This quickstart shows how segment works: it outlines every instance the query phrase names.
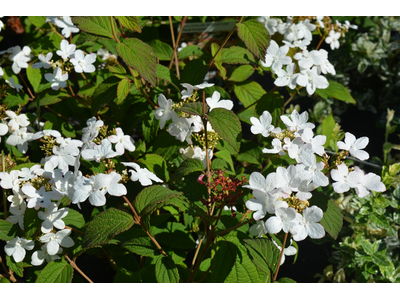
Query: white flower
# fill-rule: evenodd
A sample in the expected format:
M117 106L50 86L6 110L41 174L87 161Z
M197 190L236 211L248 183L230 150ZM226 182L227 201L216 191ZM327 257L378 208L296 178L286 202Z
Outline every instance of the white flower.
M280 117L281 119L290 131L297 131L301 130L305 128L309 128L314 129L315 125L309 122L307 122L308 118L308 112L306 111L299 115L300 114L296 111L298 110L293 110L291 114L291 120L286 116L282 116Z
M0 66L0 77L1 79L4 74L4 71Z
M299 156L301 163L299 166L303 169L299 171L299 177L303 179L308 180L308 184L312 180L316 185L321 186L327 186L329 183L329 179L321 172L325 166L323 162L316 162L316 158L310 147L305 147L302 151Z
M64 60L67 60L69 58L70 58L74 57L76 46L75 44L68 44L70 43L66 40L62 40L60 44L60 49L62 50L58 50L56 51L57 55L61 56Z
M278 208L282 207L286 207L288 206L287 202L277 200L279 196L279 193L268 193L262 192L258 190L253 190L253 194L254 198L248 200L245 204L247 209L254 211L253 217L256 221L264 218L267 212L271 214L275 213Z
M275 210L275 216L270 217L266 222L265 225L268 232L274 234L279 232L283 229L284 233L288 233L292 226L295 225L296 212L294 208L290 207L280 207Z
M21 189L24 194L28 196L27 199L28 203L27 208L31 208L35 207L35 209L39 209L41 207L48 208L52 204L51 200L60 200L62 196L54 187L52 187L52 191L46 191L45 187L43 186L38 190L37 190L29 183L27 183L23 185Z
M267 148L262 149L262 152L265 153L277 154L281 155L285 155L286 153L282 147L282 143L278 138L274 138L272 142L273 149L265 149Z
M103 139L100 145L96 145L94 149L88 149L82 150L81 154L84 159L89 161L93 161L94 160L99 163L102 159L111 158L121 154L113 151L111 146L111 142L107 139Z
M83 135L82 136L82 142L85 143L89 141L91 141L95 138L96 138L99 132L100 126L101 128L104 124L105 123L101 120L97 120L96 117L91 117L93 118L89 118L86 123L88 127L84 127L82 130Z
M280 69L282 69L282 66L285 65L290 64L293 60L288 56L285 55L289 52L289 48L287 45L279 47L277 43L273 40L272 39L268 48L267 51L265 58L265 63L261 61L262 66L267 67L272 67L272 69L275 73Z
M303 212L303 216L297 214L296 220L297 224L291 228L291 233L293 234L293 238L296 242L303 240L308 236L314 239L319 239L325 236L325 231L322 225L316 222L320 222L323 216L323 211L319 207L315 206L307 207Z
M332 29L331 31L330 29L329 35L325 40L328 45L329 43L332 50L337 49L338 49L340 45L339 40L340 36L340 32L336 32Z
M180 84L186 88L186 90L181 91L181 98L183 99L187 98L191 96L194 90L204 89L205 88L213 86L215 84L210 84L206 82L204 82L201 84L193 86L187 83Z
M14 131L12 135L9 136L6 142L8 144L12 146L17 146L18 150L23 154L25 154L28 149L28 143L32 138L32 133L27 131L27 127L21 127L21 128Z
M4 123L0 123L0 143L1 141L1 136L3 136L7 134L9 129L8 130L8 125Z
M60 256L56 254L60 254L62 253L62 249L60 246L57 253L53 255L49 255L47 251L47 244L45 244L41 246L41 250L38 250L33 253L31 257L31 264L35 266L37 266L42 265L45 260L49 263L50 262L57 259L60 259Z
M348 175L348 168L345 163L343 163L339 165L338 164L337 169L332 169L330 174L332 179L336 181L336 182L332 184L333 188L336 193L343 193L349 191L350 187L350 185L354 186L358 183L356 182L352 183L354 184L349 184L347 179Z
M347 177L347 181L350 187L354 188L356 190L357 196L361 198L365 197L370 194L370 191L383 192L387 189L381 181L381 177L373 173L369 173L365 175L364 171L357 167L355 167L355 170L351 172Z
M277 183L276 178L276 173L274 172L268 174L265 178L261 173L257 172L252 172L249 179L249 185L245 185L242 187L247 188L259 191L266 193L272 192L275 188Z
M190 120L186 118L182 117L177 117L179 116L174 114L172 117L173 123L169 125L168 130L171 135L182 142L186 140L189 144L192 144L191 137L190 139L193 129Z
M253 134L262 134L262 136L267 137L269 136L271 132L275 133L279 133L280 132L280 128L276 128L271 124L272 120L272 116L271 115L268 111L264 111L261 115L259 121L257 118L253 117L250 118L250 122L253 124L250 129Z
M29 126L30 123L26 114L21 114L17 115L15 112L11 111L6 111L6 113L10 120L8 121L8 125L11 129L12 131L17 130L21 127L25 127Z
M10 87L14 89L18 92L22 89L23 89L23 86L15 82L13 78L11 77L9 77L9 80L5 80L9 85Z
M125 151L125 149L131 152L135 151L134 141L129 135L125 135L120 127L116 128L116 135L112 135L108 137L108 139L111 143L116 144L115 146L116 152L120 154L121 156Z
M312 24L309 19L307 19L303 21L299 21L297 25L296 23L297 35L297 39L301 39L312 40L312 32L316 29L316 25Z
M138 164L134 163L122 162L123 165L136 169L134 170L129 170L131 173L131 180L134 181L139 181L143 187L144 186L152 185L152 180L158 182L164 182L159 178L155 175L155 174L151 172L146 168L141 168Z
M50 61L53 55L54 54L50 52L45 55L47 56L45 56L42 54L39 55L38 58L40 61L41 62L37 62L32 65L33 68L38 69L44 67L42 68L48 69L51 67L51 63Z
M58 204L53 202L52 202L49 207L44 211L46 212L40 211L38 213L38 217L42 220L43 220L41 227L41 231L44 233L48 233L53 230L53 226L57 228L58 229L63 229L65 228L65 224L63 220L61 219L64 218L68 213L68 208L64 207L60 209L58 209Z
M46 80L50 82L52 82L51 87L54 90L59 90L61 86L61 88L65 88L66 84L66 82L68 79L68 73L63 74L61 68L58 67L53 70L53 74L49 73L47 73L44 75Z
M286 70L286 71L282 69L278 70L276 73L278 77L274 82L275 85L280 87L287 86L291 89L295 89L296 85L296 81L299 74L299 73L294 74L294 71L296 67L294 63L292 63L287 65Z
M80 73L84 72L87 73L91 73L95 71L95 67L93 64L96 60L96 54L94 53L89 54L85 55L82 50L76 50L73 58L70 59L71 63L75 66L74 67L75 72Z
M312 67L314 65L319 65L323 63L324 59L319 51L314 50L310 52L306 49L302 51L302 53L299 52L294 55L294 58L299 61L298 62L299 67L300 67L304 69L308 69Z
M291 256L296 254L297 253L297 249L296 248L292 246L292 239L290 239L290 245L286 248L283 251L283 253L281 258L280 265L282 265L284 263L285 259L285 255L287 256ZM275 241L276 240L271 239L272 241L279 250L280 252L282 249L282 247L278 245Z
M172 109L173 101L170 99L167 100L165 96L161 93L158 97L158 103L159 107L155 110L155 118L160 121L160 129L163 129L165 125L166 121L170 120L174 114L176 114L174 110Z
M17 263L23 261L24 258L26 254L25 248L27 250L32 250L34 247L34 242L31 240L27 240L23 238L16 237L10 241L7 241L7 243L4 248L6 254L13 257L15 262Z
M369 138L367 137L363 137L356 139L354 135L348 132L345 133L345 138L344 142L340 141L336 142L339 149L345 150L349 151L352 156L360 160L366 160L369 158L369 154L365 151L360 149L364 149L367 146L369 142Z
M69 235L70 235L71 231L70 229L64 229L62 230L61 230L56 233L48 233L40 237L41 242L46 244L47 253L50 255L55 255L59 252L60 246L67 247L71 247L75 244L73 240Z
M326 136L324 135L318 135L315 137L313 137L313 133L312 129L308 128L304 128L302 135L301 133L301 138L305 143L310 144L312 148L311 148L313 152L322 157L325 152L324 145L326 141Z
M20 46L16 46L12 48L12 53L10 56L10 60L14 61L13 62L12 67L13 73L18 74L21 70L21 68L28 68L28 61L29 61L31 57L30 52L31 52L31 48L27 46L26 46L21 50Z
M291 48L299 48L303 50L307 48L307 47L310 43L310 40L304 39L302 40L296 40L292 42L286 41L285 40L282 42Z
M49 158L46 163L47 165L47 162L51 162L52 166L53 167L45 166L45 169L53 169L57 167L63 171L65 173L69 170L69 166L74 166L76 162L76 158L79 154L79 150L76 146L71 144L72 145L67 145L63 147L59 147L55 146L53 147L53 151L54 155Z
M11 189L15 187L18 187L19 183L19 178L20 171L18 170L12 170L8 173L9 172L0 172L0 186L4 189Z
M276 187L279 188L283 198L288 198L292 192L296 192L301 180L298 176L296 167L294 165L290 165L287 169L283 167L279 166L276 170Z
M249 229L249 234L255 236L260 237L260 239L263 235L267 234L267 230L265 226L265 224L262 220L258 220L257 219L256 224L252 225Z
M203 165L205 169L207 165L206 156L206 151L204 151L199 147L196 146L194 149L193 157L192 158L200 160L203 164ZM210 161L213 155L213 151L210 149L208 149L208 154Z
M19 175L21 181L27 181L31 180L35 178L39 175L42 175L44 171L41 167L41 165L35 165L30 168L26 168L26 167L21 168Z
M220 100L220 94L218 91L214 91L214 92L211 98L206 98L206 102L210 109L208 110L210 111L215 108L224 108L228 110L231 110L233 107L233 102L230 100Z
M336 72L334 67L328 60L328 52L325 50L320 48L319 53L321 53L322 62L320 64L316 65L317 67L317 72L319 75L322 71L323 74L331 73L330 74L336 75Z
M26 204L23 200L22 202L16 205L15 206L13 202L10 207L10 213L13 214L9 216L6 220L11 223L13 224L17 224L18 223L21 229L24 230L24 217L27 205Z
M262 17L258 17L257 20L264 24L266 28L270 35L273 35L276 31L277 33L278 20L274 18L270 18L269 16L260 16Z
M358 28L358 26L356 25L349 24L351 23L347 20L345 20L345 24L343 24L343 27L347 29L351 28L357 30Z
M61 33L65 38L69 38L71 34L71 33L75 33L79 32L79 28L76 27L72 22L70 17L68 16L63 16L62 19L58 19L58 18L54 20L55 25L56 25L62 29Z
M318 75L316 66L315 66L310 70L305 70L301 71L297 78L297 83L301 86L306 87L306 89L309 95L311 95L315 92L316 88L320 89L324 89L328 87L329 83L326 78L321 75Z

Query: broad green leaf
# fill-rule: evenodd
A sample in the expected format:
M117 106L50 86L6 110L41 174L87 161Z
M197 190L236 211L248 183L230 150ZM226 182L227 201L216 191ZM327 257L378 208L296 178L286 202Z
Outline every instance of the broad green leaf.
M232 172L236 172L235 171L233 164L232 158L228 150L222 150L215 153L215 156L222 159L228 163L230 167Z
M118 82L116 77L112 77L107 79L99 85L97 87L94 92L92 97L91 110L92 114L94 115L100 110L107 104L112 101L114 101L117 97Z
M160 61L169 61L172 59L173 51L172 47L168 44L159 40L153 40L148 42L148 45L150 45L154 52L154 53Z
M229 80L232 81L237 82L241 82L248 79L254 72L254 68L250 65L242 65L235 69L234 70L230 76Z
M63 135L68 138L74 138L76 137L76 133L72 125L68 122L63 122L61 125L61 131L62 135Z
M71 226L78 228L82 228L85 224L85 220L82 214L79 212L71 208L68 208L68 212L67 216L64 217L63 220L66 225Z
M221 108L215 108L208 114L208 119L211 124L213 129L227 142L233 147L236 152L239 152L240 147L241 135L242 131L241 124L239 119L232 111Z
M3 276L0 280L0 283L10 283L10 281L4 277Z
M336 123L332 115L330 115L324 119L322 125L322 135L325 135L326 137L326 141L324 145L325 148L329 147L331 145L331 141L333 141L334 140L333 131L334 128Z
M35 97L35 101L29 104L28 109L33 109L37 107L37 102L39 102L39 106L43 106L50 105L57 103L71 96L67 93L62 91L48 90L46 90L41 92Z
M41 230L40 230L43 220L42 220L38 217L38 213L39 212L34 209L26 209L24 216L24 223L25 235L28 240L33 239L36 235L41 234Z
M255 117L256 115L255 105L253 105L248 108L241 111L242 112L237 113L237 115L241 121L246 123L250 125L252 125L251 120L250 122L251 117Z
M187 58L191 56L200 56L204 53L203 52L197 45L191 45L184 47L179 53L178 58L181 60Z
M260 160L262 153L262 148L258 145L255 143L251 141L247 141L243 140L241 146L241 153L237 156L237 160L246 163L251 163L255 164L260 165Z
M280 250L275 246L271 240L264 238L260 238L258 239L247 239L243 241L245 246L247 249L251 257L254 264L262 271L267 274L271 274L271 277L275 273L278 265L278 261L280 256Z
M106 244L110 240L117 234L127 230L134 225L134 221L132 215L120 210L113 208L107 210L96 215L93 220L89 222L84 233L82 245L83 248L87 248L94 247L99 245Z
M380 215L375 212L368 216L372 223L382 229L388 229L390 228L390 224L388 220L385 215Z
M203 115L203 103L197 102L193 102L195 103L187 103L183 104L181 108L175 109L177 111L182 111L191 115L198 115L202 117ZM207 112L207 107L209 106L206 106L206 114Z
M338 82L329 80L329 84L328 88L324 89L316 89L316 93L324 99L333 98L349 103L356 104L356 102L354 98L353 98L348 90L348 89Z
M0 218L0 240L6 241L10 241L11 240L15 237L17 227L16 229L17 224L16 226L5 220L1 220Z
M122 25L122 26L135 32L141 33L142 32L139 22L138 17L134 16L115 16L116 20L117 18Z
M59 261L52 261L46 265L43 269L38 275L36 283L71 283L73 275L73 268L67 261L63 260Z
M229 170L230 167L228 163L224 160L219 158L216 158L212 160L211 167L212 170L219 170L217 169L224 170Z
M169 134L167 131L163 130L156 138L154 141L153 146L153 150L154 154L157 154L163 157L166 161L170 161L173 157L180 155L179 152L179 148L183 148L187 145L186 142L182 142Z
M246 49L238 46L233 46L231 47L222 49L221 51L221 55L219 56L218 61L222 63L233 64L248 64L252 62L255 62L254 57L252 53Z
M97 35L113 39L112 27L111 18L114 24L114 28L118 29L116 22L112 17L106 16L80 16L78 17L73 17L72 19L73 23L83 31L88 33Z
M245 43L247 47L254 55L256 57L264 62L265 62L265 54L270 42L270 36L265 26L256 19L251 19L241 23L236 24L239 38Z
M204 170L204 166L202 162L200 160L192 158L190 158L183 161L175 172L171 179L171 181L175 181L193 172L199 171L203 171Z
M111 73L116 74L122 75L126 74L126 71L124 67L118 64L114 65L109 65L108 68Z
M247 107L252 104L259 100L262 96L266 94L266 92L261 86L261 85L256 82L252 81L245 81L241 83L234 84L234 92L238 99L243 103L244 107Z
M372 260L376 265L384 267L389 267L391 262L390 261L385 254L381 252L377 252L372 255Z
M164 205L180 205L184 205L181 199L181 193L173 191L168 188L164 187L160 185L152 185L154 186L147 187L141 191L133 202L133 205L139 215L144 216L142 215L149 214Z
M155 269L156 278L159 283L178 283L179 281L179 273L173 260L168 256L166 257L162 255L161 255L157 258L156 262Z
M130 80L126 78L124 78L118 83L117 90L117 105L121 105L128 95L128 94L130 90Z
M24 106L29 102L29 95L27 94L19 95L21 94L15 94L17 95L10 93L7 96L7 97L2 100L2 104L6 104L9 109L17 109L19 105ZM36 107L36 102L32 102L31 105L33 104L33 107ZM29 105L28 108L29 110Z
M242 242L234 235L230 235L222 237L217 237L216 242L216 253L211 262L212 269L211 282L222 283L222 282L229 283L244 283L261 282L256 266L252 263Z
M167 82L172 84L177 91L180 92L179 86L179 82L174 72L167 68L167 67L160 64L157 64L156 73L157 78L167 81Z
M27 75L28 79L32 86L35 92L38 92L39 87L42 79L42 75L40 69L36 69L34 68L30 65L26 70Z
M313 197L309 201L311 205L315 205L322 209L323 213L323 217L320 223L324 228L326 232L328 232L330 236L336 239L343 225L343 217L340 210L333 200L330 199L327 195L320 193L314 193Z
M276 283L295 283L297 282L292 279L285 277L281 278L278 280L274 282Z
M200 84L203 82L204 77L208 71L209 69L208 65L206 63L203 59L196 59L189 61L185 66L181 74L181 82L185 83L189 83L193 85Z
M46 17L42 16L28 16L28 18L33 25L39 28L43 27L42 26L46 24Z
M256 105L256 112L258 116L261 116L262 114L265 110L269 112L271 114L272 118L272 125L277 126L281 122L280 117L283 113L284 112L283 105L283 97L278 93L280 92L276 92L272 94L269 93L262 96L259 101Z
M365 252L369 255L373 255L375 251L373 251L373 247L371 243L365 239L363 237L360 242L361 245Z
M154 246L154 244L148 236L146 236L141 237L136 237L128 241L123 243L122 246L131 252L141 256L153 257L159 255L160 253L158 249Z
M145 159L140 159L136 162L144 164L147 169L152 172L158 177L164 181L169 181L169 174L166 161L165 160L162 156L155 154L146 154L144 158Z
M119 55L128 66L136 70L142 78L148 82L154 87L156 86L156 57L154 53L152 48L147 44L140 40L136 38L128 38L124 39L123 43L117 43L116 48Z
M23 271L24 273L24 267L26 267L30 266L29 264L23 261L16 263L10 256L6 256L6 263L7 265L10 269L12 271L17 275L20 277L22 277L24 276Z

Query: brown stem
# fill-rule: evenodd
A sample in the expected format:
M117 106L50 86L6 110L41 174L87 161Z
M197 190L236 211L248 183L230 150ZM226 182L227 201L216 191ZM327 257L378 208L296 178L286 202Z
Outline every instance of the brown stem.
M235 31L236 30L236 26L234 26L228 35L225 39L221 46L219 48L216 54L214 55L212 60L209 65L210 69L212 67L215 61L215 59L218 55L219 53L223 48L224 47L231 36ZM237 23L241 23L244 17L243 15Z
M194 279L197 273L201 263L203 260L207 252L207 251L213 240L210 238L208 238L205 246L201 254L199 259L197 261L194 269L192 273L189 275L188 282L193 282Z
M132 211L134 215L134 221L138 224L140 224L141 219L132 205L125 195L122 196L126 203L128 204Z
M6 189L3 189L3 198L4 212L4 216L6 220L8 215L7 206L7 194ZM2 172L5 172L5 155L3 149L2 151L2 159L1 163L2 165ZM0 258L1 260L1 256Z
M172 38L173 48L175 49L176 46L176 50L177 49L175 40L173 27L172 23L172 19L171 16L169 16L170 28ZM179 68L179 64L177 55L177 51L174 51L173 55L175 62L176 71L178 79L180 77ZM183 27L182 24L181 27Z
M76 264L74 260L73 262L65 253L64 256L68 261L72 267L80 273L89 283L93 283L93 281L81 270L79 268Z
M174 49L173 56L171 59L169 66L169 69L171 69L173 62L174 58L176 57L176 53L179 43L179 42L184 25L187 19L187 16L185 16L182 20L180 30L177 37ZM177 68L177 75L179 79L179 68Z
M205 238L206 230L207 229L204 229L203 234L196 249L196 251L192 261L191 267L189 271L189 273L191 272L195 264L197 256L201 247L201 245Z
M118 266L114 260L111 256L104 248L105 247L101 247L102 251L107 258L107 260L108 258L114 270L116 271L118 270Z
M16 282L17 282L16 278L14 277L12 272L11 270L9 271L3 261L1 255L0 258L0 263L5 272L4 276L10 280L15 283Z
M80 231L71 227L67 226L65 226L66 229L70 229L72 231L76 232L80 234L82 234L84 233Z
M282 258L286 243L287 237L288 237L288 233L286 233L284 237L284 239L281 250L280 257L279 257L277 269L273 279L272 281L273 283L276 279L279 271L281 259Z
M21 79L23 82L28 91L28 92L30 95L32 99L32 101L35 97L28 86L26 82L20 72L19 74L18 74Z
M233 230L238 228L244 225L253 221L253 219L250 219L244 222L240 223L239 223L236 225L230 228L216 234L215 236L221 236L226 234L232 231Z
M112 16L110 16L110 18L112 30L114 40L118 43L121 43L118 38L115 30L114 24L114 20Z
M199 280L198 282L197 280L197 283L201 283L206 277L207 275L210 271L212 267L212 265L209 266L209 267L203 275Z
M206 106L205 105L205 91L203 91L203 118L202 118L204 129L205 136L206 158L207 171L206 173L208 185L207 190L208 188L208 202L206 207L208 215L212 215L212 212L209 211L209 204L211 201L211 186L210 188L211 181L211 177L210 166L211 164L209 156L208 147L208 143L207 126L207 122L208 122L206 117L205 110Z
M296 94L296 91L294 91L291 95L289 99L287 100L283 106L283 108L287 106L291 101Z
M142 88L141 86L140 89L140 90L142 94L145 98L147 101L148 102L149 102L151 106L155 109L158 107L149 97Z

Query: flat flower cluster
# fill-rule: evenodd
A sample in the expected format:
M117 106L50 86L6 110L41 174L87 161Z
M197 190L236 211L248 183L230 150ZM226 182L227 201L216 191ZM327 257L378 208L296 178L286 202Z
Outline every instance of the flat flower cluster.
M282 122L286 125L286 129L276 128L271 124L272 116L268 111L264 111L260 118L251 118L252 126L250 131L254 134L260 134L265 137L273 136L272 149L263 149L263 153L286 155L296 160L297 164L286 167L278 167L275 172L271 172L265 178L261 173L253 172L250 176L249 185L243 186L252 190L253 198L246 202L246 207L254 212L253 217L258 222L249 229L252 235L261 236L267 233L275 234L281 231L292 234L293 240L298 241L304 240L308 236L314 239L322 238L326 233L320 222L323 217L323 211L315 205L310 207L308 200L312 198L312 191L319 187L326 187L329 183L328 173L335 182L332 185L336 193L348 192L350 188L354 188L359 197L364 197L370 194L370 191L382 192L386 189L379 176L373 173L366 174L360 168L356 167L350 173L345 163L337 164L330 170L324 147L326 136L320 135L315 136L312 129L316 126L308 121L308 112L300 114L294 109L290 116L281 116ZM368 137L362 137L357 139L350 133L346 133L344 142L340 141L336 144L343 152L339 157L350 155L360 160L368 159L369 155L364 149L368 143ZM265 222L261 220L269 216Z
M24 154L27 150L29 142L40 140L44 144L41 148L46 153L41 162L29 168L24 167L19 170L12 170L8 172L0 172L0 187L13 192L7 198L10 203L8 222L18 225L24 231L24 217L27 209L37 209L38 218L42 220L41 230L43 234L38 240L40 244L40 249L33 252L31 259L32 265L40 265L45 261L57 260L62 252L62 247L71 247L75 244L70 235L72 229L66 228L62 219L68 214L68 207L59 208L60 202L54 202L63 199L68 199L80 208L80 204L88 199L93 206L102 206L106 204L106 194L118 197L128 194L124 182L129 180L127 168L120 174L115 169L115 164L108 167L108 172L89 176L83 174L80 170L80 160L109 163L109 159L124 155L126 150L131 152L135 150L134 141L129 135L125 135L121 127L109 132L100 138L99 131L106 132L103 121L98 120L94 117L87 120L86 126L82 130L83 136L79 139L64 138L57 130L42 130L34 132L26 115L8 110L5 117L0 125L0 134L7 137L6 143L18 147ZM36 241L27 240L23 237L16 237L5 245L6 254L13 257L16 263L22 261L26 254L26 250L34 250ZM131 181L139 181L141 185L146 186L163 181L146 168L141 168L138 164L131 162L120 163L129 168Z

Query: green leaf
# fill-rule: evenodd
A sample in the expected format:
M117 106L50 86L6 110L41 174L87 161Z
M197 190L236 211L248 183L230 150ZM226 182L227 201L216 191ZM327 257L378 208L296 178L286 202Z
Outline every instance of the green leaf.
M156 70L156 74L157 78L167 81L167 82L172 84L177 91L180 92L180 90L178 87L179 83L178 79L173 71L172 71L165 66L161 65L162 64L157 64Z
M202 59L196 59L189 61L185 66L181 74L181 82L188 83L192 85L200 84L202 83L205 76L209 69L209 67L206 62Z
M24 216L24 223L25 235L28 240L34 238L34 236L41 233L40 228L43 221L38 217L38 213L39 212L34 209L26 209Z
M107 210L96 215L93 220L89 222L84 233L82 245L83 248L87 248L94 247L100 245L105 244L112 239L115 235L119 233L127 230L134 225L134 221L132 215L120 210L113 208Z
M117 100L116 104L119 105L121 105L128 95L130 90L130 80L126 78L124 78L118 83L117 92Z
M216 245L216 253L211 262L212 269L211 278L211 282L240 283L244 283L261 282L256 266L252 263L242 242L234 235L230 235L222 237L217 237L215 247Z
M259 100L262 96L266 94L266 92L261 86L261 85L256 82L252 81L245 81L245 82L234 84L234 92L238 99L243 103L244 107L247 107L252 104Z
M42 75L40 69L36 69L31 66L33 65L30 65L26 70L27 75L28 79L32 86L35 92L38 92L39 87L42 79Z
M283 97L278 93L280 92L276 92L272 94L269 93L262 96L259 101L256 105L256 112L258 116L261 116L264 111L268 111L271 115L272 116L272 120L271 124L277 127L280 121L280 117L283 113L284 109L283 108Z
M39 106L51 105L59 102L66 98L70 97L68 93L61 91L50 90L46 90L41 92L37 95L36 94L35 101L34 101L28 105L28 109L33 109L37 107L37 102L39 102Z
M168 44L159 40L153 40L148 42L148 45L150 45L154 52L154 53L160 61L170 61L172 57L173 53L173 51L172 47Z
M82 16L78 17L73 17L72 19L73 23L83 31L88 33L97 35L113 39L111 19L112 19L114 24L114 28L117 28L117 25L112 17L104 16L89 16L85 17Z
M373 251L373 247L371 243L363 238L362 238L360 242L361 245L365 252L369 255L373 255L376 251Z
M230 167L232 172L236 172L235 171L233 164L232 158L228 150L222 150L215 153L215 156L222 159L228 163Z
M204 166L202 162L200 160L192 158L190 158L183 161L175 172L171 179L173 181L175 181L193 172L199 171L203 171L204 170Z
M152 48L147 44L140 40L136 38L128 38L123 40L123 43L117 43L116 48L118 54L128 66L136 70L142 78L148 82L154 87L156 86L156 57Z
M112 77L105 80L105 81L98 85L98 86L95 90L92 97L91 109L92 115L94 115L100 110L108 103L111 101L114 101L117 97L118 82L116 77Z
M157 136L157 133L159 129L159 121L155 119L155 115L153 111L150 111L147 118L143 120L141 125L142 125L143 134L146 142L149 143Z
M222 63L233 64L248 64L252 62L255 62L254 57L251 52L244 48L237 46L233 46L231 47L222 49L221 51L221 55L219 56L218 61Z
M204 53L203 52L197 45L191 45L184 47L179 53L178 58L181 60L187 58L191 56L200 56Z
M76 133L73 127L70 123L66 122L63 122L61 125L61 132L65 137L70 138L74 138L76 137Z
M28 264L23 261L16 263L10 256L6 256L6 263L7 265L10 269L12 271L20 277L22 277L24 276L23 271L24 273L24 267L26 267L30 265Z
M3 276L0 280L0 283L10 283L10 281L4 277Z
M254 68L250 65L243 65L241 66L240 66L233 71L229 79L231 81L237 82L241 82L249 78L254 72Z
M73 226L77 228L82 228L85 224L85 220L82 214L74 209L68 208L68 213L63 219L64 223L69 226Z
M15 236L16 232L16 226L15 226L11 223L5 220L1 220L0 218L0 240L7 241L8 241L12 240Z
M181 208L184 204L180 199L181 193L173 191L168 188L164 187L160 185L152 185L154 186L147 187L140 192L133 203L133 205L139 215L142 216L147 214L151 214L155 210L163 206L168 204L173 205L181 205Z
M247 249L251 257L254 264L262 271L267 274L273 275L276 271L278 265L278 261L280 256L280 250L275 246L271 240L264 238L259 238L257 239L247 239L243 241L245 246Z
M148 236L144 236L140 237L136 237L122 244L122 246L131 252L141 256L154 257L160 254L159 249L155 248L154 244Z
M336 239L343 225L343 217L339 208L334 201L330 199L327 195L320 193L314 193L313 197L310 200L311 205L315 205L323 210L323 217L320 223L328 234L335 239Z
M111 65L107 66L110 72L114 74L117 74L122 75L126 74L126 71L124 67L118 64L114 65Z
M197 102L193 102L195 103L187 103L183 104L181 108L177 109L174 110L178 111L182 111L191 115L198 115L202 117L203 115L203 103ZM207 114L207 111L206 112Z
M333 98L349 103L356 104L356 102L354 98L353 98L348 90L348 89L338 82L329 80L329 84L328 88L324 89L316 89L316 93L324 99Z
M368 216L372 223L382 229L388 229L390 228L390 224L385 215L379 215L375 212Z
M329 147L331 145L331 141L334 140L333 131L334 128L336 123L332 115L330 115L324 119L322 125L322 135L325 135L326 137L326 141L324 145L325 148Z
M179 281L179 274L175 264L172 259L168 256L166 257L162 255L161 255L157 258L156 262L155 269L156 278L159 283L178 283Z
M285 277L281 278L278 280L274 282L276 283L295 283L297 282L292 279Z
M265 54L270 42L270 36L265 26L256 19L251 19L242 23L236 24L239 38L245 43L247 47L254 55L256 57L264 62L265 62Z
M209 122L211 123L212 127L228 144L232 146L236 152L239 152L240 147L241 135L242 131L241 124L239 119L232 111L221 108L215 108L209 113L208 118Z
M122 25L122 26L135 32L141 33L142 32L139 22L138 17L134 16L115 16L116 20L117 18Z
M164 129L157 137L154 141L153 146L153 150L154 154L157 154L161 156L166 160L164 161L169 161L173 158L179 155L179 149L185 147L187 144L176 139L172 136L166 131Z
M151 172L155 173L155 175L164 181L169 181L169 174L166 161L165 160L162 156L155 154L146 154L144 159L140 159L136 162L144 164Z
M36 283L71 283L73 275L73 268L67 261L63 260L61 261L52 261L45 266L43 270L39 273L37 278Z
M39 28L41 28L45 23L46 25L46 17L42 16L28 16L28 18L33 25Z

